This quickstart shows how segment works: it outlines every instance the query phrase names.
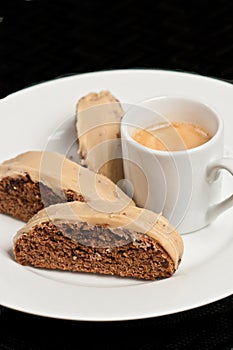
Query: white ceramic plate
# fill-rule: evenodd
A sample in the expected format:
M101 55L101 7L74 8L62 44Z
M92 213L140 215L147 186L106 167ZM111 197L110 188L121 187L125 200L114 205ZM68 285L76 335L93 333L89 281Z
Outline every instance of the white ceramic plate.
M1 229L0 240L0 304L18 310L34 314L64 319L104 321L138 319L175 313L207 304L231 295L233 291L233 210L229 210L207 228L195 233L184 236L185 253L178 271L169 279L152 282L145 282L108 276L104 277L87 274L40 270L21 266L15 262L12 252L12 238L17 230L22 226L21 222L0 214ZM77 100L91 91L109 89L122 103L131 104L150 97L169 94L178 95L199 99L214 107L223 118L225 123L225 135L226 153L231 156L233 148L232 132L233 128L233 85L216 79L186 73L154 70L115 70L77 75L46 82L23 90L13 94L0 101L0 162L27 150L40 149L52 149L62 152L75 152L75 139L73 117ZM231 178L226 175L224 179L223 196L229 195L233 189Z

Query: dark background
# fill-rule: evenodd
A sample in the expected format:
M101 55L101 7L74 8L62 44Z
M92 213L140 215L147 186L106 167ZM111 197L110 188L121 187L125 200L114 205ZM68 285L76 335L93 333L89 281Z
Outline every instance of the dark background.
M221 79L229 82L233 82L233 1L222 0L213 2L207 1L198 2L165 0L136 2L132 0L119 1L69 0L46 1L36 0L26 1L22 0L12 1L0 0L0 98L25 87L41 82L67 75L101 70L129 68L149 68L175 70L195 73ZM121 349L224 349L229 350L233 349L233 296L206 306L173 315L141 320L114 322L89 322L57 320L31 315L0 307L0 349L80 349L84 348ZM0 115L0 121L5 117Z

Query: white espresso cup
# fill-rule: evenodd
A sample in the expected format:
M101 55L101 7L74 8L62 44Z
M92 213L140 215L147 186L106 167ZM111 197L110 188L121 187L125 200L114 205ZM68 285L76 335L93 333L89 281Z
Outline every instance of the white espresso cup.
M122 120L121 127L122 149L124 168L124 175L128 186L126 190L133 198L138 206L146 208L158 213L162 213L181 234L192 232L200 229L211 223L215 218L233 205L233 195L224 200L221 198L222 178L221 169L225 169L233 175L233 159L224 157L224 128L223 121L213 108L199 101L181 97L164 96L150 99L128 108ZM211 138L203 144L194 148L177 151L163 151L149 148L135 141L133 137L137 129L144 129L153 125L170 122L187 122L199 126L208 132Z

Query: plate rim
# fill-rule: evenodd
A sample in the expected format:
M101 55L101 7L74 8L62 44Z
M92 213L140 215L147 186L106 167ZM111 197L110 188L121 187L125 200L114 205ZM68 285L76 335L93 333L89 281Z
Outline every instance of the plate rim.
M206 76L200 73L196 72L192 72L183 70L152 68L126 68L116 69L112 68L114 69L97 70L79 73L70 73L59 76L46 80L35 82L31 84L21 88L19 90L12 92L0 99L0 102L9 98L13 97L14 95L18 95L28 90L33 90L39 88L43 85L53 84L57 82L57 81L61 82L67 80L71 80L81 76L82 77L93 75L98 75L114 73L115 74L130 72L130 74L140 72L154 72L162 74L166 73L171 74L185 75L190 76L194 78L203 78L206 80L212 80L216 82L231 85L233 85L233 80L232 82L228 80L222 78L211 76Z

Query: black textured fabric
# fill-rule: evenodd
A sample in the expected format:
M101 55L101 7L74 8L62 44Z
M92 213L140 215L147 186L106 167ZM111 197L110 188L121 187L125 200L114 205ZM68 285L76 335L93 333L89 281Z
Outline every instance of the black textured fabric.
M14 1L0 0L0 94L1 98L15 91L34 84L67 75L100 70L127 68L156 68L192 72L225 80L229 82L233 82L233 2L224 0L195 2L166 0L136 2L132 0L119 1L61 0L44 1L40 0L22 1ZM203 350L208 349L233 350L233 297L231 296L215 303L177 314L155 318L117 322L77 322L40 317L0 307L0 349L12 350L19 349L78 349L82 348L123 349L198 349Z

